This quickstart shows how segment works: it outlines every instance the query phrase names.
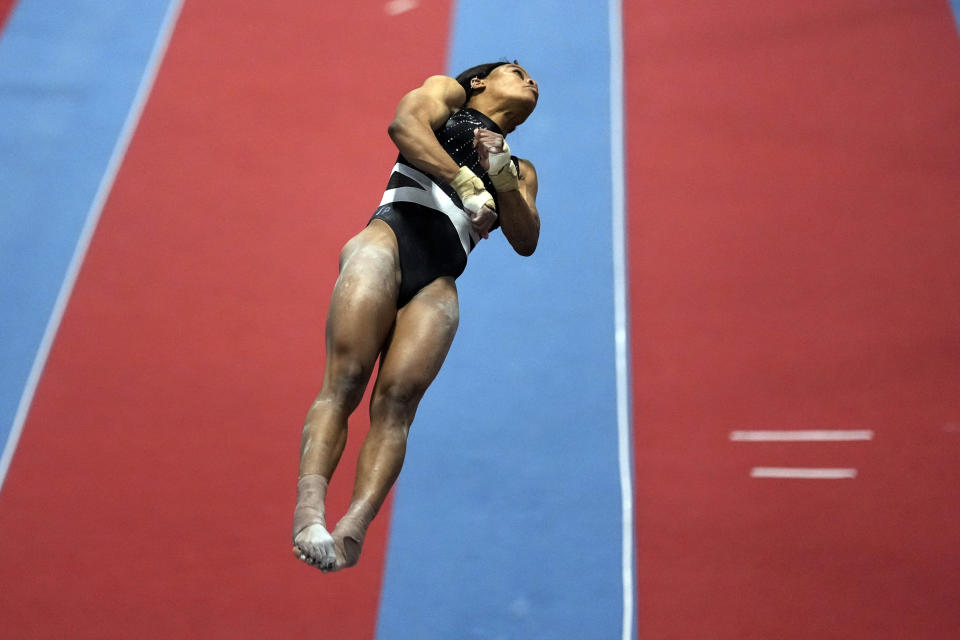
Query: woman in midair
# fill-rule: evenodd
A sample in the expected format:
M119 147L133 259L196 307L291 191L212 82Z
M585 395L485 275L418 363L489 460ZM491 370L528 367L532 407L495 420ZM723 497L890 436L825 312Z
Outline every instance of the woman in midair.
M472 248L498 226L517 253L528 257L536 250L541 224L536 206L537 178L532 163L512 156L504 138L531 115L539 98L539 87L520 64L503 62L475 66L456 77L433 76L402 98L387 132L400 152L380 205L367 227L347 242L340 254L340 273L333 291L326 327L326 362L321 391L308 412L302 436L297 499L293 530L294 554L302 560L327 572L356 565L365 533L400 472L405 454L407 435L419 402L443 363L458 327L459 311L455 280L463 271ZM378 358L382 359L370 401L370 429L360 451L350 508L331 532L327 528L324 505L327 487L346 445L348 416L357 408Z

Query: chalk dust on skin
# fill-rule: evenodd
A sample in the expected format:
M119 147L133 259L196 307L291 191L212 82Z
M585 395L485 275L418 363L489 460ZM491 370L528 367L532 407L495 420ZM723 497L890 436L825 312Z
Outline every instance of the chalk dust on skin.
M322 570L332 570L336 564L336 552L333 538L326 528L324 509L324 504L328 482L326 478L317 474L307 474L298 479L298 499L294 515L293 538L294 545L293 552L299 559Z

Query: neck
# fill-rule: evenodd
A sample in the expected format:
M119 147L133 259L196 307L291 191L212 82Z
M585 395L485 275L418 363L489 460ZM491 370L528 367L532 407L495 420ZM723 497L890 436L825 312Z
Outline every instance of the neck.
M526 116L521 114L507 106L485 104L483 100L475 99L463 106L474 109L482 113L496 123L501 130L505 135L510 133L525 120Z

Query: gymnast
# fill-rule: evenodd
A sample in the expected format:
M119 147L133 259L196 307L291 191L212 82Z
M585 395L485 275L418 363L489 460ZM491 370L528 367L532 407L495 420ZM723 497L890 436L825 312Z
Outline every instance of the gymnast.
M297 498L293 527L293 552L297 558L328 573L357 564L365 533L402 469L408 433L419 403L443 363L458 327L459 311L455 279L463 272L471 249L499 226L517 254L531 256L537 245L541 221L536 207L537 177L532 163L512 156L504 137L527 119L538 103L538 85L517 62L496 62L471 67L456 78L434 75L401 99L388 132L399 152L380 205L366 227L344 245L339 257L339 274L333 292L326 325L326 361L321 390L308 412L302 434ZM378 357L381 363L370 400L370 429L360 450L350 507L331 532L327 527L324 504L327 487L347 443L348 417L358 407ZM468 392L482 391L474 383Z

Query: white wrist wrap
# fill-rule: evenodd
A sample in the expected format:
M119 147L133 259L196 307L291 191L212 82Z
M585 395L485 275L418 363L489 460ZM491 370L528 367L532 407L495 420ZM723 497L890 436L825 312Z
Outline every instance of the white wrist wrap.
M485 205L495 210L495 204L491 195L486 189L481 179L467 167L461 167L458 173L450 183L460 198L464 206L469 211L476 213Z
M519 186L518 181L518 175L516 167L511 158L510 148L504 140L503 151L498 153L493 153L488 156L489 162L489 166L488 175L493 183L498 192L517 190Z
M506 141L504 140L502 152L489 154L489 169L488 174L492 175L500 173L507 165L510 161L510 157L511 151Z
M461 199L465 209L473 213L477 213L485 205L495 210L495 204L490 193L485 190L480 193Z

